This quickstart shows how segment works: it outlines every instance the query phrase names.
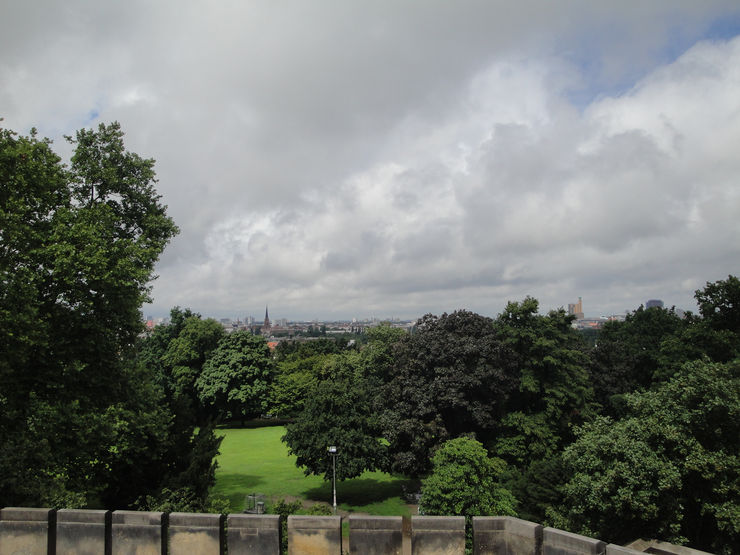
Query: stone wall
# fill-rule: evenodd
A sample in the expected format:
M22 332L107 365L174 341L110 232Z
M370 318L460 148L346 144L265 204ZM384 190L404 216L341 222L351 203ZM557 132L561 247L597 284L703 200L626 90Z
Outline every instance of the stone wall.
M221 515L122 511L68 510L5 508L0 511L0 555L55 555L59 554L150 555L222 555L227 545L229 555L280 555L281 529L278 515L231 514L225 520ZM401 517L382 517L351 515L349 519L349 541L342 538L341 517L293 516L288 517L288 554L293 555L341 555L345 553L368 555L400 555L404 552L403 523ZM473 522L474 554L479 555L574 555L595 554L602 555L637 554L642 552L551 528L511 517L474 517ZM410 553L414 555L464 555L465 522L462 517L439 517L415 516L411 518Z

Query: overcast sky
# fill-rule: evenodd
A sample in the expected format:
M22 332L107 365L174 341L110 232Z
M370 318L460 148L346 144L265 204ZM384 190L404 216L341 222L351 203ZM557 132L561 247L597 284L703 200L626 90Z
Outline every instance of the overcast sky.
M587 316L630 311L652 297L693 311L693 290L740 271L740 5L737 0L595 1L412 1L390 0L78 1L0 0L0 114L6 127L26 133L33 125L67 154L62 135L103 122L121 121L129 149L157 160L158 189L181 231L161 257L148 314L163 316L176 304L212 316L262 316L267 303L273 318L413 317L463 308L494 316L510 301L534 295L544 311L582 299Z

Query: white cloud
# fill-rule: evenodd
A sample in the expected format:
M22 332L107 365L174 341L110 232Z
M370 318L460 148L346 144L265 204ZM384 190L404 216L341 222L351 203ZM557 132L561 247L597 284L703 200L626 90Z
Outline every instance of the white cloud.
M464 4L428 3L219 3L206 9L198 2L133 3L118 7L82 2L49 5L47 11L12 2L0 30L0 78L0 107L8 125L21 131L33 125L57 137L94 118L122 121L130 149L158 159L159 189L182 231L161 260L153 310L162 313L176 303L210 314L256 312L268 302L278 317L413 315L465 307L493 314L508 300L534 294L545 307L561 306L583 295L587 313L621 311L654 296L687 307L694 287L738 271L740 91L740 39L696 42L718 18L740 18L733 2L659 2L614 8L592 2L513 4L470 1ZM684 44L692 47L674 61L665 53Z

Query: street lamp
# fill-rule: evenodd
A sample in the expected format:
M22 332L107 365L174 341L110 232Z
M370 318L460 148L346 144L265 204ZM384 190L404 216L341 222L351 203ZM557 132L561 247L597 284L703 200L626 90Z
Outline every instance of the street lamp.
M336 458L338 454L336 446L330 446L328 449L328 454L332 457L333 465L333 511L335 515L337 511L336 490Z

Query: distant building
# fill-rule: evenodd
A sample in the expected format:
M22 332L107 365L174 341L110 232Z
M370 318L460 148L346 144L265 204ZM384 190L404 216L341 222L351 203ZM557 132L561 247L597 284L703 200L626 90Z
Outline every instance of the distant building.
M268 313L268 307L266 306L264 323L261 331L263 336L269 336L271 332L271 324Z
M649 299L646 304L646 308L653 308L655 307L660 308L664 308L664 303L662 300L658 299Z
M580 296L577 303L572 303L568 304L568 315L575 315L577 320L581 320L584 319L584 313L582 307L582 299Z

